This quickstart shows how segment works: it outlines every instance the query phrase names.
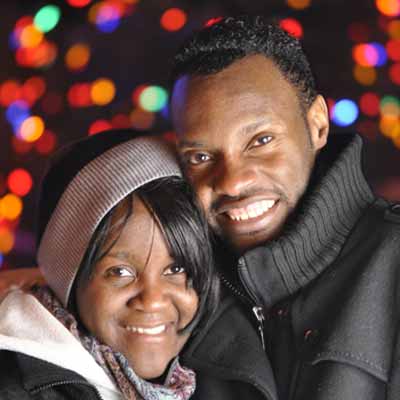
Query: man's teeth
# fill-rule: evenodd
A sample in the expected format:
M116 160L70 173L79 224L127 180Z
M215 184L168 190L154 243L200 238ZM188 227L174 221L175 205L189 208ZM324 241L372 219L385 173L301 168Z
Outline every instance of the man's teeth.
M146 328L133 326L127 326L126 329L131 332L141 334L153 335L157 335L160 334L166 330L166 325L161 325L154 327L150 328Z
M233 220L238 221L242 220L246 220L258 217L268 211L277 202L274 200L261 200L263 201L256 202L251 204L246 207L242 208L237 208L227 211L227 215Z

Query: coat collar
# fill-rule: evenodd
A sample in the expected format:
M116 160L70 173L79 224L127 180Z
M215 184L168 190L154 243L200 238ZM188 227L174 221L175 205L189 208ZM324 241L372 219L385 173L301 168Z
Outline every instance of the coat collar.
M330 137L327 145L318 157L308 190L282 235L276 240L249 251L243 256L244 264L252 287L267 310L277 302L296 292L314 279L333 262L340 252L349 234L367 206L375 199L361 169L362 141L358 135L337 134Z

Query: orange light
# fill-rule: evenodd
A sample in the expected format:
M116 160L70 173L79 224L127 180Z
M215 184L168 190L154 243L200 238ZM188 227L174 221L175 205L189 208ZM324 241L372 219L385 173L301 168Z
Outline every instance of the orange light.
M302 26L299 21L293 18L284 18L279 22L279 26L288 33L294 37L299 39L303 37L303 30Z
M400 39L400 20L393 20L388 23L387 31L391 38L396 39Z
M101 105L106 105L112 101L115 95L115 86L113 82L109 79L101 78L93 82L90 92L91 98L94 104Z
M100 119L101 120L97 120L90 125L88 134L90 135L88 136L94 135L101 132L108 130L112 128L112 126L108 121Z
M400 14L400 1L398 0L376 0L376 6L379 12L386 16L392 17L397 16Z
M182 9L176 8L171 8L167 10L166 10L161 17L160 23L163 28L168 31L177 31L181 29L186 23L187 19L187 15L186 14Z
M55 148L57 143L57 139L55 134L49 130L45 130L44 134L41 136L35 144L35 148L38 153L44 155L46 155L52 152Z
M304 9L310 6L311 4L311 0L287 0L287 3L289 7L299 10Z
M15 240L14 235L8 228L4 227L0 227L0 253L5 254L9 253L13 248L14 246Z
M22 47L31 48L36 47L42 42L44 37L43 33L39 30L33 25L29 25L22 29L21 33L20 34L19 40Z
M379 125L379 128L383 135L389 138L392 138L397 131L398 129L399 121L397 117L392 115L386 116L385 115L381 117Z
M7 182L10 191L16 195L23 197L29 193L32 187L33 183L32 178L29 172L24 169L20 168L14 170L8 175Z
M45 128L44 121L38 116L31 116L24 120L24 121L21 125L19 132L19 137L28 142L34 142L40 138L44 131L44 126Z
M130 118L132 126L137 129L142 130L150 129L154 122L155 118L154 113L144 110L140 108L135 108L130 114Z
M65 62L67 66L70 70L76 71L80 71L88 64L90 57L90 49L87 45L82 43L78 43L70 47L66 54L65 58Z
M6 194L0 201L0 215L4 218L8 220L14 220L18 218L21 214L22 213L23 205L22 201L19 197L14 194Z
M356 81L361 84L367 86L373 85L376 81L377 77L377 74L375 68L371 67L364 67L356 64L353 70L353 75Z

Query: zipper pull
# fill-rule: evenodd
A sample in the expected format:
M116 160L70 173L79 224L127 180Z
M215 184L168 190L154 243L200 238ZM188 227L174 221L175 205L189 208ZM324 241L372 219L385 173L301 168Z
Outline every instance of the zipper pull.
M258 306L254 306L252 309L252 310L255 315L259 325L258 324L258 329L260 336L262 344L263 349L265 350L264 330L264 320L265 320L263 312L262 307Z

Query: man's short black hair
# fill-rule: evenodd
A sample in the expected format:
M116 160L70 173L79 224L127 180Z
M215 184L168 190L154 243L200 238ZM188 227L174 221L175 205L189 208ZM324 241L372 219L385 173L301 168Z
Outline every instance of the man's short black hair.
M175 56L172 74L173 83L183 75L210 75L221 71L236 61L250 55L262 55L274 62L288 82L293 85L299 96L301 107L306 110L313 102L317 94L315 81L307 58L299 41L273 23L268 22L265 18L258 16L242 16L240 17L226 17L214 24L199 31L184 44Z

